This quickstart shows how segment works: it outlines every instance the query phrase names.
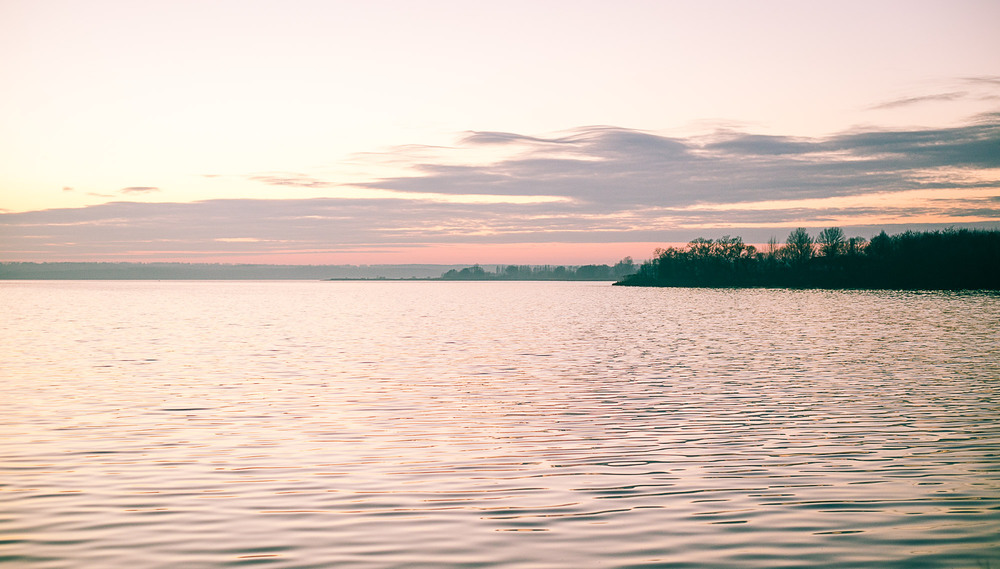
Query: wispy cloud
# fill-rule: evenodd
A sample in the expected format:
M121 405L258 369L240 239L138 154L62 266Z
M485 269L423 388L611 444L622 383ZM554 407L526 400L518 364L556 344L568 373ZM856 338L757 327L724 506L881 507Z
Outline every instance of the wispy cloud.
M120 194L139 194L157 192L161 189L157 187L147 186L133 186L131 187L127 187L120 190Z
M300 173L269 173L267 174L258 174L247 176L250 180L276 186L282 186L294 188L321 188L332 187L334 184Z
M975 84L985 85L993 87L1000 86L1000 76L994 75L990 76L985 76L967 77L963 80L968 83Z
M482 145L494 144L499 145L517 143L530 143L551 144L568 143L573 141L569 138L542 138L506 132L486 131L472 131L459 142L466 145L471 145L484 144Z
M965 77L951 81L950 89L936 92L911 95L882 102L868 107L869 110L891 110L904 108L927 103L946 103L965 100L970 101L987 101L999 98L997 88L1000 84L1000 76L983 75L979 76Z
M942 93L908 97L892 100L875 105L869 108L875 110L891 109L909 106L922 103L931 102L942 102L953 101L964 98L969 96L969 93L964 91L955 92Z

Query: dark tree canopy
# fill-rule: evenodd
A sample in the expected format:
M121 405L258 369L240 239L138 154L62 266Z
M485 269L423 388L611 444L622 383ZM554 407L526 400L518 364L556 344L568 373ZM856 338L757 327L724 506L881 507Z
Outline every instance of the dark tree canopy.
M727 236L715 241L702 238L695 239L684 248L658 249L654 258L642 264L634 274L615 284L631 286L786 287L912 289L983 289L1000 290L1000 230L953 230L918 233L908 232L892 236L882 232L869 242L861 237L845 238L842 228L826 228L815 242L805 228L797 228L787 238L784 246L779 248L773 238L763 254L744 244L741 239ZM816 255L817 243L820 255Z

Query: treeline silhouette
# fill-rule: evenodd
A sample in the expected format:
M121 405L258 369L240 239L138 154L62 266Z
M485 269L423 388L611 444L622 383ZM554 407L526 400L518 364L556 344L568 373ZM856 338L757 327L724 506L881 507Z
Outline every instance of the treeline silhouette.
M499 265L492 271L486 270L478 264L458 270L452 269L443 274L441 278L445 280L580 280L596 281L618 280L634 273L639 268L630 257L626 257L614 265L553 266L547 265L536 266L522 265Z
M869 242L861 237L846 238L841 228L825 228L815 239L803 228L795 229L781 246L773 237L763 251L744 243L740 237L725 236L716 240L698 238L682 248L656 249L654 258L641 264L637 272L614 284L625 286L699 287L764 287L958 290L965 289L1000 289L1000 231L966 229L925 232L907 232L890 236L883 231Z

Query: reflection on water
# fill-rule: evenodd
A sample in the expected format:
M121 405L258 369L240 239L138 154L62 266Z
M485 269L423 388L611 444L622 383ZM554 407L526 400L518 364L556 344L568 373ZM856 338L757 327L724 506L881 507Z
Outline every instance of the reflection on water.
M0 561L31 567L524 567L1000 567L1000 347L1000 297L985 294L613 288L602 283L9 282L0 284L0 366L5 394L0 413Z

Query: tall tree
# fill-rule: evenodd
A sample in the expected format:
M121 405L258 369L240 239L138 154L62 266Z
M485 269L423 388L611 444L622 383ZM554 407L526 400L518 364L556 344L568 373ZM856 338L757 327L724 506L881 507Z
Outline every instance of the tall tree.
M790 234L786 240L786 246L783 250L789 260L794 264L804 264L810 260L814 254L814 241L805 228L799 227Z
M766 256L772 259L776 257L779 248L777 238L772 235L769 239L767 245Z
M863 237L857 236L848 239L846 249L847 255L856 256L862 255L867 244L867 240Z
M820 232L817 240L820 246L820 252L826 257L831 258L839 256L845 252L847 243L843 230L839 227L827 228Z

